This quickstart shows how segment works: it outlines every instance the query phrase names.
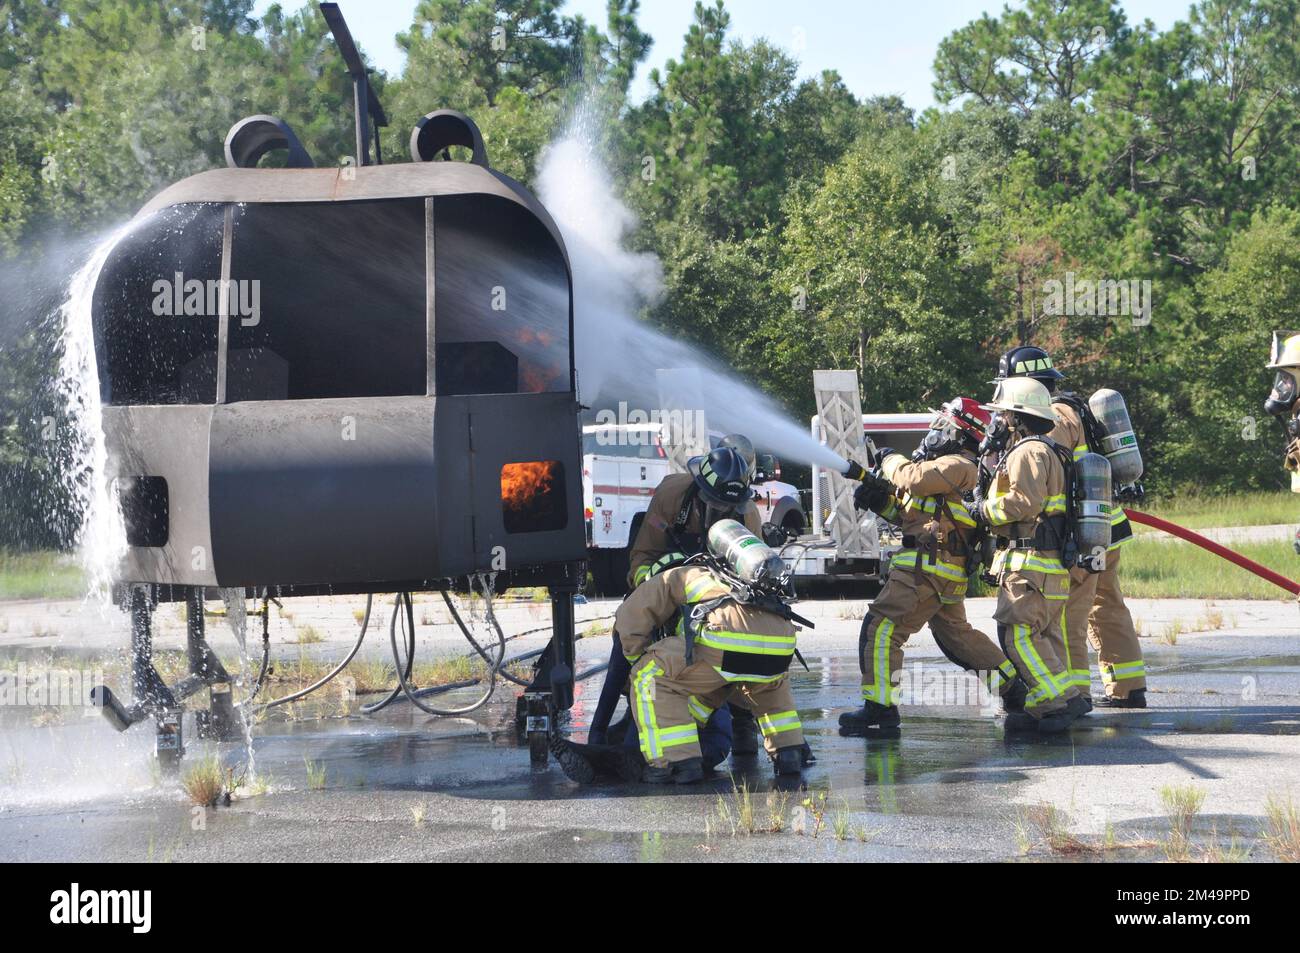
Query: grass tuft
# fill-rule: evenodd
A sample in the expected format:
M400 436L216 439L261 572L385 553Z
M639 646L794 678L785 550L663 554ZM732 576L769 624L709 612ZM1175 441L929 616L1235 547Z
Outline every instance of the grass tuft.
M1202 809L1206 795L1205 791L1192 785L1177 786L1171 785L1160 788L1160 799L1170 823L1170 833L1165 845L1165 851L1170 860L1183 861L1189 859L1191 851L1191 827L1196 816Z
M184 772L181 779L182 787L193 804L204 807L215 807L224 790L225 776L220 760L216 755L210 755L191 764Z
M1266 842L1275 855L1280 860L1293 863L1300 862L1300 813L1289 793L1284 799L1279 795L1269 795L1265 807L1267 823Z

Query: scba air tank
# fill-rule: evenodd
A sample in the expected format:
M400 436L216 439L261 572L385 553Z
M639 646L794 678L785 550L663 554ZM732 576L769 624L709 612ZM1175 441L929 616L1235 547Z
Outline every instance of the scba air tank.
M1076 505L1076 538L1079 564L1094 571L1104 568L1104 558L1111 542L1111 529L1113 470L1106 457L1090 452L1083 455L1075 461Z
M1113 480L1121 486L1136 483L1143 475L1143 463L1138 443L1124 397L1113 389L1100 389L1089 398L1088 404L1102 432L1102 451L1110 464Z
M785 563L778 554L736 520L724 519L713 524L708 533L708 544L710 552L723 561L734 574L748 585L779 578L785 568Z

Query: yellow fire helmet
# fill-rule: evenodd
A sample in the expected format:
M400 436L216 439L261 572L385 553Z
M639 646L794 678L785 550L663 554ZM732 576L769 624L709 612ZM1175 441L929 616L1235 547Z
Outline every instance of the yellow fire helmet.
M1010 412L1035 417L1054 422L1058 419L1052 408L1051 395L1043 384L1031 377L1010 377L999 382L992 399L989 403L981 406L984 410Z

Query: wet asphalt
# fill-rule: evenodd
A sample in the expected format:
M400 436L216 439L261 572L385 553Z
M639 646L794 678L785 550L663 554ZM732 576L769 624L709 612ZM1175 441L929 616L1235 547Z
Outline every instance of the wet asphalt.
M1007 735L994 705L967 704L962 677L922 632L907 649L917 688L900 730L864 738L840 737L837 716L856 704L855 606L831 600L803 605L820 624L802 643L811 670L792 674L798 709L817 760L798 781L775 780L766 756L733 759L701 785L678 788L610 783L582 787L567 780L554 763L535 768L514 733L515 687L504 684L486 707L466 718L434 719L403 703L371 717L347 712L336 693L298 711L294 721L272 718L254 728L251 750L258 785L245 785L227 807L195 808L177 779L153 765L149 724L118 735L92 711L50 726L7 722L0 734L0 859L94 861L677 861L682 860L969 861L1160 860L1170 856L1170 826L1161 790L1193 787L1206 796L1193 824L1193 860L1225 849L1246 860L1273 859L1265 837L1267 804L1300 792L1300 618L1293 603L1219 603L1227 619L1218 629L1144 640L1152 680L1147 711L1095 710L1064 736ZM248 745L197 741L188 722L187 765L213 752L238 776L247 772ZM601 683L599 675L582 682L563 731L581 741ZM1193 610L1165 599L1147 612L1152 619ZM991 600L972 600L972 621L986 624ZM599 660L609 642L583 641L583 658ZM1042 824L1046 804L1055 809L1056 828Z

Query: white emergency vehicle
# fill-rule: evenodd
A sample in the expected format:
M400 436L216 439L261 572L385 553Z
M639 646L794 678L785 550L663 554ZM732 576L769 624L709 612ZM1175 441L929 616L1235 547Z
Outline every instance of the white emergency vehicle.
M620 595L625 589L629 551L656 487L673 470L662 443L662 424L651 422L583 425L583 494L590 568L597 593ZM758 454L754 484L755 503L764 522L773 522L795 533L804 533L807 524L796 486L780 481L780 462L770 454ZM724 434L710 430L710 445L714 447Z

